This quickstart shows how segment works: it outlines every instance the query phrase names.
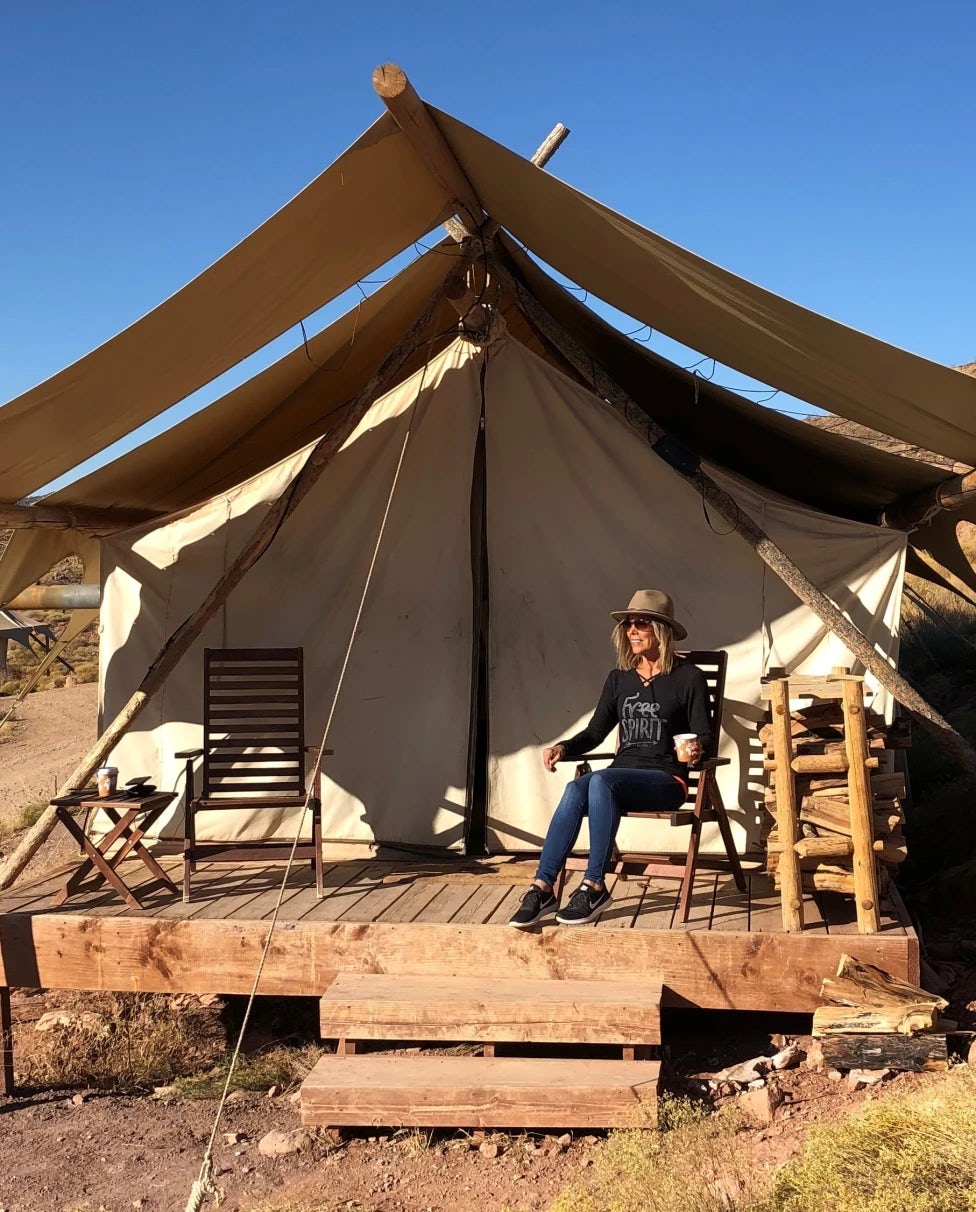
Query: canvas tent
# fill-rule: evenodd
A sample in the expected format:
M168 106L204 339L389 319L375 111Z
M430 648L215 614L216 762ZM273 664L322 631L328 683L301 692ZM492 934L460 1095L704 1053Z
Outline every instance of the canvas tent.
M401 453L403 461L336 710L323 795L326 836L335 844L461 847L472 826L472 787L484 780L485 837L492 848L536 848L559 787L538 765L538 747L572 731L587 715L608 665L607 616L639 584L664 584L673 594L696 646L730 648L731 674L724 744L733 761L724 787L743 843L755 838L753 730L759 677L768 664L819 671L850 660L834 637L625 422L594 393L534 321L522 293L540 302L568 335L626 391L643 419L695 454L745 518L754 519L891 662L896 661L900 588L909 546L923 571L936 561L976 593L976 580L955 539L955 515L937 515L911 534L877 525L887 505L935 487L945 473L804 425L700 380L619 334L556 283L540 260L641 321L780 389L968 464L976 461L976 381L839 325L739 279L616 214L451 117L432 110L439 131L485 212L500 226L490 254L518 288L485 297L504 321L487 340L458 335L457 313L442 292L355 430L117 747L116 765L172 783L179 776L172 754L198 741L202 645L303 644L311 735L325 722ZM8 601L61 554L76 550L102 580L103 713L109 717L126 699L176 625L194 611L301 469L313 442L337 430L388 354L462 262L466 248L445 240L308 343L170 431L46 499L65 511L101 511L105 528L19 529L0 565L0 601ZM198 388L343 291L461 208L394 120L386 114L300 196L163 305L72 367L0 410L0 500L14 503ZM270 825L243 813L230 826L240 837ZM144 521L121 529L122 510L139 511Z
M0 610L0 641L16 642L29 649L31 648L30 640L39 634L47 638L50 642L54 642L55 636L53 630L50 626L33 619L19 612L8 610Z

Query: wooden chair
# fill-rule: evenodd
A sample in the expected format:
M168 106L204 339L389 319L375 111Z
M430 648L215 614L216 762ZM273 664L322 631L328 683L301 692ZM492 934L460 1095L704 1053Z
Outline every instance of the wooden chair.
M633 811L623 814L629 817L670 819L672 826L690 825L691 832L683 863L679 855L628 853L616 852L616 860L610 868L611 872L681 879L679 902L680 921L687 922L698 859L702 826L707 821L717 822L735 882L740 891L746 891L745 880L715 773L717 767L730 764L730 759L708 756L698 767L689 769L687 806L675 811ZM700 667L707 678L710 721L716 748L720 730L728 655L725 650L713 651L691 651L677 654ZM557 882L556 895L561 896L567 871L586 870L586 859L570 856ZM585 755L576 776L589 772L589 762L593 760L611 760L615 755L611 753Z
M196 815L204 811L302 808L306 801L305 754L318 751L305 745L304 712L303 649L205 649L204 663L203 748L178 752L175 757L186 760L186 807L183 852L184 861L183 900L190 901L190 878L198 862L237 862L286 860L292 852L292 841L199 841L196 837ZM295 859L310 860L314 869L317 896L322 897L323 879L321 848L321 801L315 794L310 800L312 833L311 841L299 841L294 852ZM195 794L194 761L202 757L202 784L199 796ZM314 781L318 776L318 767L309 774Z

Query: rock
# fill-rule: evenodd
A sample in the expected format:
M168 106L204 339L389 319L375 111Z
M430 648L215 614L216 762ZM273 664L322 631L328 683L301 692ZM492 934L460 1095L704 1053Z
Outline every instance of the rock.
M967 1053L967 1064L972 1067L976 1067L976 1038L971 1043Z
M714 1080L721 1082L732 1082L744 1086L760 1078L770 1069L770 1057L760 1056L740 1064L723 1069L714 1075Z
M827 1072L827 1077L833 1081L839 1081L843 1078L843 1074L839 1070L831 1068Z
M260 1155L271 1158L286 1156L307 1149L310 1142L308 1133L302 1128L287 1132L272 1130L265 1134L259 1142L258 1147Z
M789 1044L776 1053L770 1060L771 1068L775 1071L780 1071L795 1067L800 1061L802 1057L801 1049L795 1044Z
M806 1052L803 1067L808 1070L818 1071L824 1069L824 1061L822 1047L820 1041L815 1039L811 1043Z
M102 1015L89 1011L83 1011L79 1013L64 1010L48 1011L39 1017L35 1025L35 1030L43 1032L52 1030L59 1027L68 1029L88 1031L100 1035L108 1034L109 1028L108 1022Z
M226 1144L233 1145L240 1143L246 1139L242 1133L234 1132L223 1132L223 1138Z
M80 1106L84 1104L85 1100L85 1095L81 1093L77 1093L73 1095L71 1100L72 1104L76 1106Z
M857 1090L867 1086L872 1086L881 1082L891 1074L888 1068L877 1070L854 1069L849 1072L847 1076L848 1085L853 1090Z
M556 1142L560 1149L565 1150L572 1144L572 1135L569 1133L565 1133L557 1138Z
M766 1083L764 1078L760 1078L751 1082L746 1086L746 1090L752 1091L765 1088Z
M756 1125L765 1126L772 1122L776 1109L783 1102L784 1094L773 1084L769 1084L757 1089L749 1089L738 1096L736 1102L750 1121Z
M177 1089L175 1085L154 1086L152 1097L155 1099L166 1099L174 1097L177 1093Z
M234 1101L235 1102L244 1100L246 1097L246 1091L239 1089L235 1089L230 1092L227 1097L226 1102Z
M780 1034L773 1034L770 1038L770 1045L779 1051L787 1047L790 1042L787 1036Z
M288 1099L289 1103L293 1105L299 1105L302 1097L300 1089L293 1092Z
M266 1092L266 1097L270 1099L276 1098L281 1092L281 1087L276 1084L272 1084Z
M481 1155L487 1158L496 1158L501 1151L498 1143L491 1141L483 1141L478 1148Z

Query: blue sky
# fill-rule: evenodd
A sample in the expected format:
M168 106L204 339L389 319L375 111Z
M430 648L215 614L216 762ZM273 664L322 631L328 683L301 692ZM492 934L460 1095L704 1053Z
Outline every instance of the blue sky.
M939 362L976 360L973 98L976 5L959 2L768 3L695 0L680 5L496 0L493 5L313 4L294 0L151 4L138 0L55 0L43 6L7 6L0 27L0 88L4 174L0 200L0 400L10 399L100 344L184 284L296 193L381 113L369 81L373 66L388 59L401 63L424 98L527 155L558 120L573 133L550 167L557 175L678 243L803 304ZM200 395L210 399L296 342L293 332ZM650 346L680 361L685 355L656 334ZM723 382L747 383L725 371Z

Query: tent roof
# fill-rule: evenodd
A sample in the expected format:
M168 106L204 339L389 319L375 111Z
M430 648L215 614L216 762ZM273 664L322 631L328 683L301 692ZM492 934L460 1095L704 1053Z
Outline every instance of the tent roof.
M12 640L27 646L33 633L40 632L45 634L54 639L53 629L47 625L18 612L7 610L0 610L0 640Z
M511 232L526 248L599 297L695 349L813 404L967 463L976 463L976 379L881 342L789 302L691 254L605 207L448 115L431 111L488 212L504 229L498 240L520 279L664 428L719 466L829 513L872 519L890 501L941 481L943 472L799 423L701 380L623 337L565 291L503 233ZM67 471L198 389L373 271L452 213L452 204L389 116L384 115L305 190L247 238L171 298L91 354L0 409L0 501L16 501ZM456 250L447 242L430 251L347 315L255 377L159 437L55 495L54 501L83 505L138 507L166 512L188 507L254 474L327 431L456 263ZM503 301L511 335L561 364L529 326L512 299ZM457 323L446 304L433 318L403 376L427 356L432 337ZM942 562L953 568L958 546L944 519L937 520Z

